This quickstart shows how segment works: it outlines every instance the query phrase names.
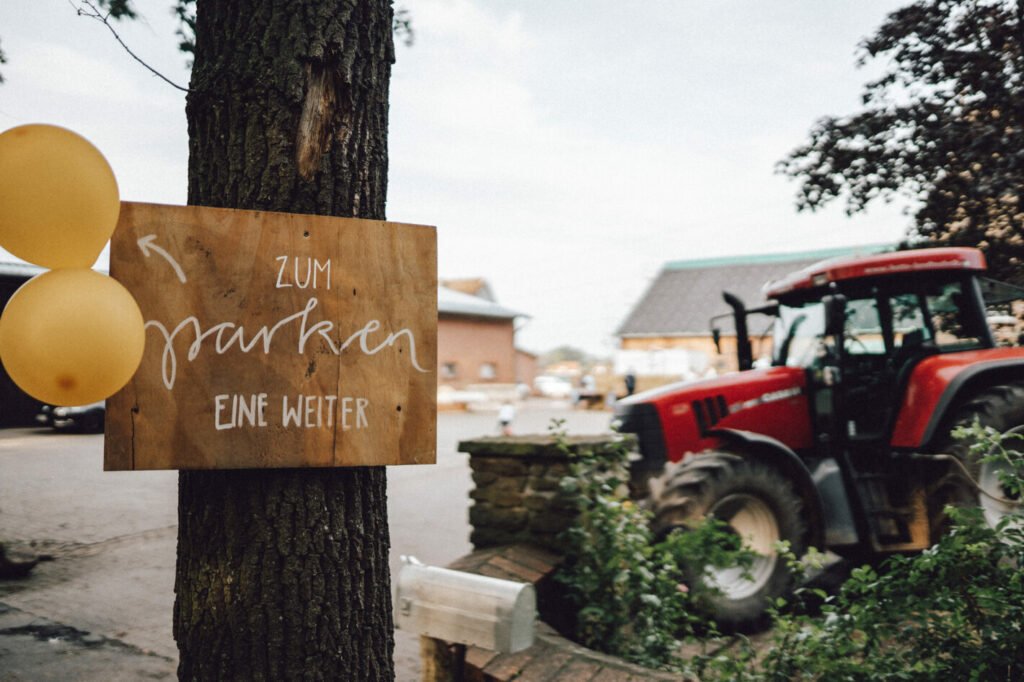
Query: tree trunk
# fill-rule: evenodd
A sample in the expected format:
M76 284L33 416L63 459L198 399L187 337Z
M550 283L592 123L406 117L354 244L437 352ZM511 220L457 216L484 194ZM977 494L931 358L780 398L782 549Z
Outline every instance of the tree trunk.
M179 679L283 680L287 679L390 680L394 678L385 473L383 467L315 470L182 471L179 478L179 527L174 634L180 651ZM386 194L388 86L393 58L391 1L387 0L198 0L196 48L187 112L190 141L189 204L384 219Z

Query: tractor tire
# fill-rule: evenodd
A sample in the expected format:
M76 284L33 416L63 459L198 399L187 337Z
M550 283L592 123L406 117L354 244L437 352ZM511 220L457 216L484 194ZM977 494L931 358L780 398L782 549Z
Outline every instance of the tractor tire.
M970 442L952 437L952 430L959 426L970 426L977 417L982 426L992 427L1001 433L1024 432L1024 383L1016 382L989 387L955 409L942 428L943 437L934 451L954 455L969 475L969 480L960 467L956 467L932 486L928 496L932 540L937 541L950 527L944 511L945 505L962 506L980 506L989 525L994 527L1002 518L1019 507L1004 491L998 476L1001 466L997 463L986 463L970 452ZM1024 441L1018 441L1023 448ZM1006 498L1009 502L999 502Z
M757 632L770 624L767 611L777 598L787 596L793 588L793 578L784 559L775 551L775 543L781 540L789 541L792 552L799 557L807 550L808 530L802 516L804 505L789 479L775 469L755 460L724 452L710 452L699 455L683 464L670 465L663 476L652 483L652 530L656 537L663 537L676 528L686 528L710 515L727 523L743 540L744 546L757 554L747 576L742 568L707 568L702 575L687 575L689 581L700 580L720 593L710 598L709 614L722 632Z

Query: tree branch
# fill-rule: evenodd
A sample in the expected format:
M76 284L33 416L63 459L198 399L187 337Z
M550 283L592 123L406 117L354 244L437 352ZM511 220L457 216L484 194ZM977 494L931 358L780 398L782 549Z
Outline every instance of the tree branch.
M192 92L188 88L178 85L149 65L132 51L125 43L114 28L109 22L109 14L104 14L89 0L80 0L81 5L77 6L70 0L69 3L75 8L77 15L95 19L107 27L117 41L129 55L153 74L173 87L187 93Z

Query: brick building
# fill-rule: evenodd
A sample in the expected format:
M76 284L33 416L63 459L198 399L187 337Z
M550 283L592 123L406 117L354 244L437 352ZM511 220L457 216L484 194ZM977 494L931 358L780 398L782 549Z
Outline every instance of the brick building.
M529 354L515 348L516 321L528 317L522 313L505 307L494 301L489 287L481 280L442 280L438 295L438 384L458 389L484 385L509 385L532 381L532 377L522 377L522 372L529 371ZM479 282L480 287L460 286L463 282Z

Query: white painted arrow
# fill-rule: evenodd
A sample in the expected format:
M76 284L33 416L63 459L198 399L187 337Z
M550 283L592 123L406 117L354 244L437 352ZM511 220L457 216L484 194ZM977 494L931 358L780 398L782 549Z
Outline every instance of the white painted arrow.
M145 257L149 256L150 252L154 252L163 257L172 267L181 283L186 283L186 277L181 267L171 255L164 249L154 244L157 235L151 234L137 240L137 244Z

